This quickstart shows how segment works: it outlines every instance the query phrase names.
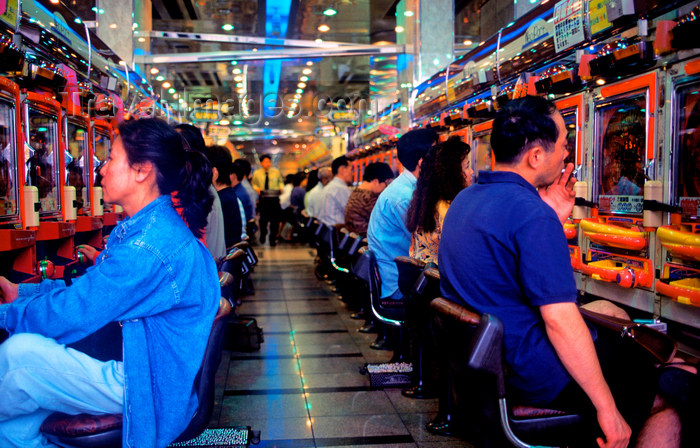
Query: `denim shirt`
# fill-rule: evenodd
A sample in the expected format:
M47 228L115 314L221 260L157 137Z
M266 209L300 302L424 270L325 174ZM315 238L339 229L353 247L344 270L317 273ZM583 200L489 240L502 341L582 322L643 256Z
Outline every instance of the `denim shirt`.
M192 384L199 369L213 321L218 308L220 290L215 263L204 245L195 238L174 209L170 197L165 195L153 201L133 216L117 225L111 233L106 247L90 268L68 288L62 280L46 280L38 284L19 284L19 298L10 304L0 305L0 326L12 333L38 333L64 344L75 342L96 331L109 322L118 321L122 324L124 363L124 426L122 446L132 448L165 447L182 433L193 415L198 401Z
M411 242L411 235L408 231L405 224L405 218L417 181L416 177L408 170L404 170L379 196L370 217L367 233L369 248L375 253L381 280L381 297L385 298L400 294L398 287L398 269L394 260L398 256L408 256Z

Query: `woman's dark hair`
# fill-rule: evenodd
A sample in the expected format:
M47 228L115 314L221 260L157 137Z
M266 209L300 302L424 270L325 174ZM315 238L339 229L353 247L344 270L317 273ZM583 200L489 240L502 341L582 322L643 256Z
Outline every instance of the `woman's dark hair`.
M301 184L307 177L306 173L302 171L300 171L293 175L292 184L295 187L299 187Z
M309 173L307 182L306 189L307 192L314 188L319 182L318 173L318 169L314 169Z
M218 170L218 177L215 182L226 185L231 185L230 175L232 172L232 166L233 164L232 157L228 149L222 146L215 146L206 147L206 156L212 166Z
M496 162L510 164L518 162L522 155L534 146L540 145L547 151L552 151L559 135L559 131L554 121L553 116L557 111L556 107L552 102L540 97L532 96L528 96L513 100L507 103L505 107L498 112L494 120L490 142Z
M451 137L446 141L431 148L423 159L419 176L406 216L406 227L412 233L421 230L425 232L433 232L436 228L436 218L439 201L452 201L457 194L469 184L461 165L471 151L471 147L458 137Z
M184 138L187 144L191 150L199 152L203 154L205 153L206 145L200 129L191 124L184 123L174 126L175 130Z
M182 217L195 237L200 238L207 223L207 217L212 207L213 199L209 192L211 181L211 167L204 155L198 152L185 150L182 137L169 125L161 119L141 119L122 122L118 128L120 137L130 165L149 162L156 168L156 181L160 194L170 194L176 191L175 198L182 209Z

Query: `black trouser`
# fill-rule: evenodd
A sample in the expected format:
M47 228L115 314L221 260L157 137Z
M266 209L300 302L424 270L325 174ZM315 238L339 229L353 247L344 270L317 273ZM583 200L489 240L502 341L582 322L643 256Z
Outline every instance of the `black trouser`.
M270 239L271 243L275 243L278 235L281 211L279 197L260 197L258 206L260 217L260 242L264 244L268 229L268 222L270 226Z

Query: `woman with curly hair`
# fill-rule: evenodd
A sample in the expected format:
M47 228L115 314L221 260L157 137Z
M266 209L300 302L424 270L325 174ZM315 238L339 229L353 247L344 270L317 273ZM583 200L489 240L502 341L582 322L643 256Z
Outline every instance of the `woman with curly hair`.
M419 176L413 196L406 215L406 222L407 228L412 234L412 241L409 253L410 257L429 262L436 263L442 225L445 215L454 197L463 189L472 184L473 172L469 155L472 150L469 145L461 141L459 137L451 137L446 141L433 147L423 159Z

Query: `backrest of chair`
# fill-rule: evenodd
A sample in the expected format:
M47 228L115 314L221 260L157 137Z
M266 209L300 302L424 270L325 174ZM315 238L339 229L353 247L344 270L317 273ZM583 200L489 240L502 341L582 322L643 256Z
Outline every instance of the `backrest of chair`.
M505 398L504 341L504 328L500 319L493 315L489 314L482 315L478 326L470 342L468 350L468 364L469 368L479 371L488 373L496 378L497 393L499 398Z
M381 298L381 278L379 273L377 260L375 255L373 251L368 248L365 252L368 262L368 275L369 285L370 301L377 303Z
M219 311L216 316L209 337L200 369L195 378L194 386L199 402L194 415L187 427L175 442L187 441L201 434L208 425L213 411L215 390L215 378L222 355L222 347L224 331L231 311L230 303L222 297L220 304Z
M404 298L412 297L415 293L414 287L418 279L421 275L424 269L426 264L424 261L409 257L403 256L395 257L395 261L398 271L398 286Z

